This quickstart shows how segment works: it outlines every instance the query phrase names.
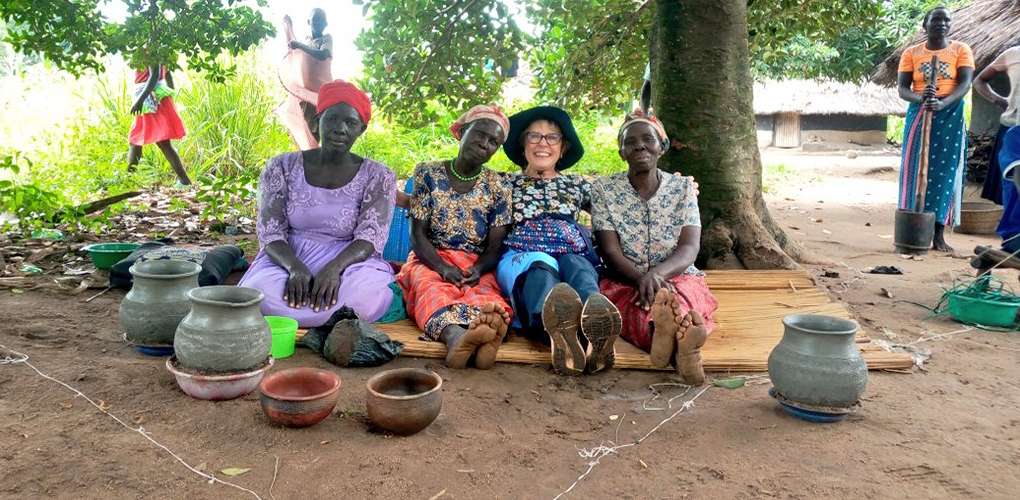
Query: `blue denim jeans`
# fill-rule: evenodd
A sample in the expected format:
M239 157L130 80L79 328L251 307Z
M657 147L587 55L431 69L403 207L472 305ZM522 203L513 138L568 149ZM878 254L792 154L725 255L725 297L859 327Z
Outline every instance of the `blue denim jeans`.
M514 285L511 296L515 312L524 330L530 332L543 332L541 317L544 300L552 288L560 282L565 282L577 292L583 304L591 294L599 292L597 270L585 256L578 254L566 254L556 257L559 271L544 263L536 262L525 273L520 275Z

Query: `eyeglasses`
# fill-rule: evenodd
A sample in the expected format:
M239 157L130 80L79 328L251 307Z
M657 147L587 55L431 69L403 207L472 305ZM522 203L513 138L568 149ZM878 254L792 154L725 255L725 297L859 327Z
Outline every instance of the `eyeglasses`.
M535 132L526 132L524 135L526 142L533 145L541 143L544 138L548 145L557 145L561 143L563 135L559 133L542 134Z

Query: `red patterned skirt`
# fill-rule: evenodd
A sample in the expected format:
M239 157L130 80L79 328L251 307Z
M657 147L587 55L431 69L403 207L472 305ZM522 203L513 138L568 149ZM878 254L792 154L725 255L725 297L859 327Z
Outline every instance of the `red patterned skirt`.
M135 117L134 125L129 134L129 144L140 146L170 140L182 139L186 133L183 123L176 110L172 97L164 97L158 104L155 112L141 114Z
M442 330L447 326L456 325L466 326L477 315L482 305L492 303L498 304L512 316L512 308L502 294L494 273L490 272L482 275L479 283L474 286L458 286L445 281L441 276L422 262L411 252L396 279L403 292L408 314L423 331L426 339L439 341ZM479 257L477 254L457 250L441 249L436 251L442 260L461 269L466 269L475 264Z
M638 289L632 285L604 278L600 282L600 291L617 306L623 318L623 329L621 338L647 352L651 347L653 327L650 311L646 311L635 304ZM680 275L667 279L675 288L682 315L692 310L702 314L709 332L715 329L714 313L718 307L718 302L709 289L704 276L692 275Z

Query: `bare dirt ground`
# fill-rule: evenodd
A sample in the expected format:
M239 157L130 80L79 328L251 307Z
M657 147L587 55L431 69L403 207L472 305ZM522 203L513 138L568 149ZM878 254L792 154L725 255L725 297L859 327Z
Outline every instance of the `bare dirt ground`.
M605 457L565 498L1017 498L1020 464L1020 335L971 331L901 300L934 304L955 276L970 273L968 260L933 254L922 260L903 260L891 250L896 158L887 156L782 155L769 152L766 161L786 164L794 171L768 195L770 208L782 225L818 255L834 261L832 265L810 267L821 285L849 306L870 336L931 351L926 371L902 374L872 372L861 411L840 424L807 424L783 414L767 393L768 383L752 383L734 390L713 387L644 441ZM577 451L605 444L634 442L695 394L674 400L672 411L645 410L650 384L670 381L668 375L621 370L577 379L558 378L543 366L498 366L490 371L452 371L431 360L399 359L386 368L408 366L433 368L445 378L443 413L429 429L409 438L394 437L370 430L364 411L364 382L381 369L338 369L304 350L278 363L277 369L306 365L338 370L344 382L336 412L317 426L300 431L270 426L253 395L232 402L196 402L180 392L160 359L141 356L122 343L116 315L121 293L110 292L89 303L57 292L33 291L16 294L0 290L0 344L28 354L35 367L78 388L133 427L139 426L189 463L271 498L303 498L552 498L569 487L589 466ZM124 498L245 498L251 495L203 480L134 432L129 431L59 385L41 378L24 364L0 365L0 498ZM950 234L950 242L963 254L994 239ZM900 266L904 276L860 274L861 269L880 264ZM251 470L230 479L217 472L229 466ZM683 391L665 386L656 406ZM1016 273L1002 272L997 275L1016 284ZM838 278L819 277L826 270L840 273Z

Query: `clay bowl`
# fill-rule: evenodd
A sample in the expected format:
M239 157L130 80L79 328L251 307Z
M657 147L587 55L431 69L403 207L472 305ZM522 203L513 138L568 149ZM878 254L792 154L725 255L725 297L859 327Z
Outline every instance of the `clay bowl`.
M174 375L179 386L184 393L197 399L218 401L234 399L247 394L255 390L265 373L273 364L273 359L268 356L266 362L254 370L232 374L208 375L194 372L181 367L177 360L176 355L167 359L166 364L167 369Z
M418 432L429 426L439 414L442 406L442 378L433 371L413 368L402 368L385 371L374 376L368 380L366 401L368 417L379 428L401 435L410 435Z
M270 421L290 427L306 427L318 423L331 413L337 402L341 385L340 377L331 371L304 367L281 370L266 376L259 385L261 407Z

